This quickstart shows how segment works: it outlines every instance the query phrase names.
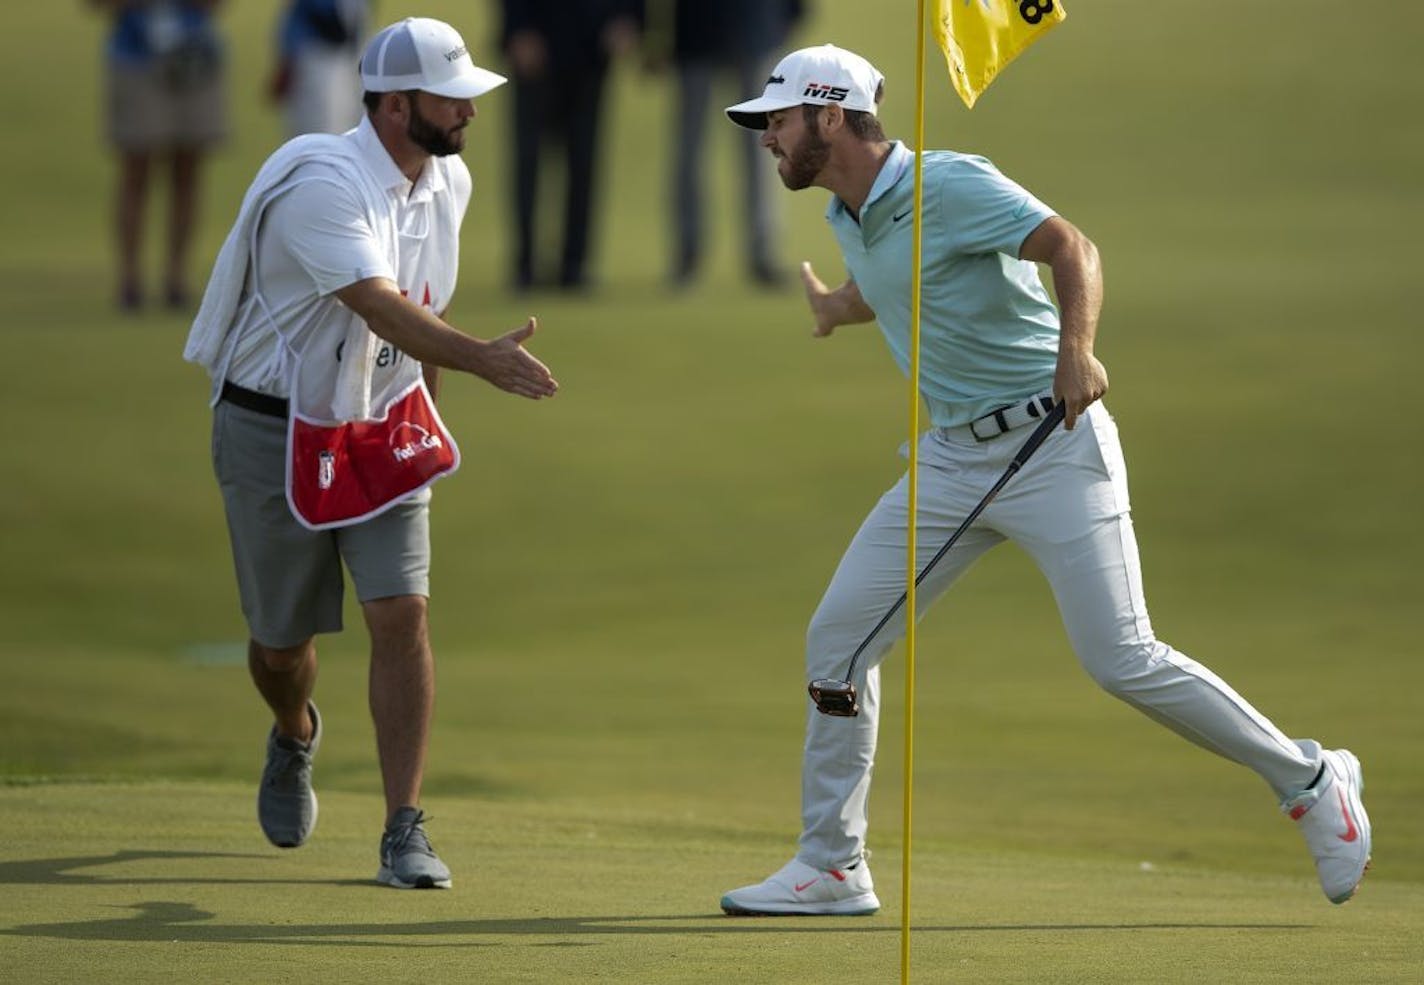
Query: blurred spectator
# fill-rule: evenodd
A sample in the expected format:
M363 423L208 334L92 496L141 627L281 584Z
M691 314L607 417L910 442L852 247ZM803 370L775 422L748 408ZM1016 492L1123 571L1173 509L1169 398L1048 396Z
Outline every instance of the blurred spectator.
M632 51L638 43L643 0L502 0L501 46L508 62L514 93L514 162L516 245L512 283L517 290L538 285L541 275L536 238L536 206L542 152L548 144L563 156L566 170L562 247L558 259L557 283L566 290L586 287L589 246L591 238L597 143L605 82L612 59Z
M172 308L187 308L190 298L185 264L194 229L200 166L206 151L225 135L224 51L213 17L220 0L89 0L113 19L107 46L107 133L117 150L120 163L116 210L119 263L119 305L130 312L142 306L145 294L140 269L149 176L154 167L164 167L171 187L165 271L165 302Z
M696 277L703 255L706 232L704 200L705 121L714 86L723 80L736 86L734 102L760 95L790 32L804 13L802 0L673 0L671 54L677 77L676 149L672 177L675 248L672 282L684 286ZM758 134L747 131L737 133L744 188L736 211L743 215L748 276L761 285L776 286L785 280L784 274L775 255L777 203L772 191L777 178L758 147Z
M269 89L274 100L282 107L288 136L314 132L341 133L358 124L362 109L356 79L360 48L366 33L372 6L371 0L288 0L278 31L279 57Z

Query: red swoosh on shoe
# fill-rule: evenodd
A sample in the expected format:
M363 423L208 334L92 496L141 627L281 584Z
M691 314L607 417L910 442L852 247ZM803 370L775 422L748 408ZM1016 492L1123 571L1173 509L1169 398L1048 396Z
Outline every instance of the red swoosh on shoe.
M818 877L803 884L799 884L794 887L795 892L800 893L820 881Z
M1337 835L1340 841L1350 843L1356 841L1358 837L1358 831L1348 810L1345 798L1342 792L1337 789L1337 794L1339 798L1341 810L1345 821L1346 829L1344 834Z

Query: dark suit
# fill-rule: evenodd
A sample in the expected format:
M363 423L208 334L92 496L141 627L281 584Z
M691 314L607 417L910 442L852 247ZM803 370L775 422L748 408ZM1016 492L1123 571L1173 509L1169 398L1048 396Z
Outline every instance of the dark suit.
M611 57L605 45L605 31L622 16L641 22L642 0L502 0L501 48L509 55L511 43L522 32L533 32L543 41L546 56L542 71L526 75L511 65L514 100L513 167L516 243L512 283L520 289L535 285L540 274L536 235L536 210L541 156L547 142L565 156L567 169L562 248L558 258L557 277L561 287L583 287L592 228L596 154L604 88Z
M673 281L686 282L694 278L702 256L704 238L703 177L705 121L714 86L720 76L728 75L735 86L735 102L759 96L804 5L798 0L675 0L672 51L678 82L677 140L672 189L676 247ZM748 274L759 283L774 284L782 278L773 252L776 234L771 172L755 132L738 130L744 174L744 196L736 211L744 213Z

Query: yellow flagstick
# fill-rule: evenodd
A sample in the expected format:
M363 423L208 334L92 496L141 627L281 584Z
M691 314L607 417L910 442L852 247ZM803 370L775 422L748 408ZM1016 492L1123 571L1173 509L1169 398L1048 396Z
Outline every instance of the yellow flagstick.
M901 983L907 985L910 979L912 815L913 799L913 750L915 671L916 617L918 459L921 289L922 285L922 223L925 86L925 0L918 0L916 43L916 112L914 146L913 225L909 389L908 521L907 530L906 651L904 713L904 730L901 933Z
M926 0L918 0L916 42L916 112L914 134L914 164L909 389L909 447L907 544L906 637L903 827L901 954L901 983L908 985L910 973L914 696L915 690L918 461L920 350L921 324L923 166L926 87L925 72L925 36ZM1025 0L1013 7L1018 19L984 2L982 8L955 6L953 0L935 0L937 45L943 50L954 87L969 109L1002 68L1044 33L1066 17L1061 0Z

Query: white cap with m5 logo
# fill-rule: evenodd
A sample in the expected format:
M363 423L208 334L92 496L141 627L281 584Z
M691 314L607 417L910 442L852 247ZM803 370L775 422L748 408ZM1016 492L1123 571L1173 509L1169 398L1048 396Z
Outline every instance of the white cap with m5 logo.
M377 93L419 90L446 97L465 99L481 95L505 83L505 77L475 65L463 40L454 28L439 20L413 17L404 19L381 30L369 42L360 60L360 76L365 91Z
M729 107L725 110L732 122L749 129L764 130L767 125L767 113L804 104L826 105L834 103L846 109L876 113L876 92L883 82L883 75L861 56L829 44L797 50L783 57L771 74L762 96Z

